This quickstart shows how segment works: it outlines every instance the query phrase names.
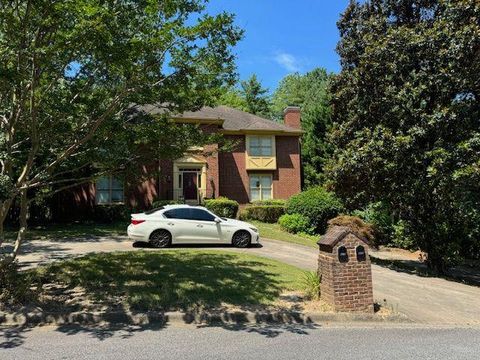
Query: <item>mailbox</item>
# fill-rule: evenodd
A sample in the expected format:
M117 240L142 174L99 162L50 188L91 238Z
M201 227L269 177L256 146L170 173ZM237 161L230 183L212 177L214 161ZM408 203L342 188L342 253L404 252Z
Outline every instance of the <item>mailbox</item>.
M326 303L330 304L335 311L362 312L373 313L373 291L371 269L371 263L368 254L368 241L356 233L350 228L346 226L330 226L327 230L326 234L321 237L318 242L319 248L318 269L318 273L322 280L322 286L321 297Z
M338 248L338 256L339 262L344 263L348 262L348 254L347 249L345 246L341 246L339 247Z
M366 261L366 254L364 246L360 245L356 247L356 255L357 261L361 262Z

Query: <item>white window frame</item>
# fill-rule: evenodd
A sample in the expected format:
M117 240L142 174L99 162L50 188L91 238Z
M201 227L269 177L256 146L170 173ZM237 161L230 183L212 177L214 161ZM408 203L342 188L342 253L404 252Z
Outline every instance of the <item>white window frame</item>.
M270 157L274 156L274 150L275 142L273 136L253 135L249 135L248 148L248 152L249 156L256 157ZM262 141L268 140L270 144L267 146L263 144L262 145ZM251 145L256 141L258 145ZM259 151L255 153L254 149L256 149Z
M263 174L253 173L249 175L249 198L252 203L252 201L261 200L266 200L273 199L273 175L271 174ZM264 199L263 196L263 190L266 189L262 186L261 177L265 177L270 179L270 198L268 199ZM258 177L259 179L259 186L257 187L252 187L251 184L252 177ZM259 198L257 199L252 199L252 189L258 190L259 192Z
M111 175L107 175L100 178L95 182L95 204L98 205L109 205L124 204L125 197L124 190L124 186L123 181L120 180ZM112 201L112 193L115 191L119 191L121 190L122 192L122 197L121 201ZM106 178L108 178L108 188L106 189L98 189L98 184L100 180ZM101 192L108 192L108 201L104 202L99 202L99 198L98 194ZM114 180L116 180L122 184L122 188L114 188L113 186Z

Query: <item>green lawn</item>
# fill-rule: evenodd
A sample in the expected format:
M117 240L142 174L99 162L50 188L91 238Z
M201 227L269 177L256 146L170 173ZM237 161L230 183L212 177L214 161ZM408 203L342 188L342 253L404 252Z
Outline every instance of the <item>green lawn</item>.
M300 290L304 272L297 268L269 259L243 254L237 254L225 251L207 250L173 250L154 251L145 251L88 255L84 257L55 263L35 270L43 283L54 283L63 285L70 289L80 286L96 302L110 307L119 306L136 310L189 310L200 307L219 308L226 304L237 305L268 305L273 303L283 291Z
M273 224L265 223L257 221L249 221L253 224L259 229L260 236L265 238L277 240L294 243L311 247L317 247L319 246L315 243L319 240L319 236L312 236L304 234L291 234L285 231L280 228L279 224L275 223Z

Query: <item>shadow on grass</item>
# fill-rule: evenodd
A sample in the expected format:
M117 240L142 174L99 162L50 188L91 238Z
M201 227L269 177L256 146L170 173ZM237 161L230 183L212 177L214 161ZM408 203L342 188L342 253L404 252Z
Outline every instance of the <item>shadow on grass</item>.
M273 302L284 288L294 288L296 281L302 274L300 270L266 259L216 251L203 252L199 250L167 250L158 252L142 251L131 253L99 254L90 255L69 261L54 263L39 271L46 282L65 284L70 289L80 286L95 301L111 308L125 306L132 310L145 311L186 311L202 308L218 308L226 304L238 306L251 305L264 305Z
M423 277L436 277L473 286L480 286L480 269L467 268L459 266L448 269L446 274L439 274L430 270L425 264L418 261L410 260L402 260L382 259L371 256L370 258L372 263L395 271L406 273Z
M77 241L92 241L97 239L100 237L119 237L126 236L126 230L129 223L119 222L106 224L90 222L92 223L84 223L58 224L52 224L44 226L34 226L30 228L26 234L26 240L41 240L64 241L72 241L73 238ZM7 241L12 241L16 236L17 229L13 228L7 228L5 231L5 236Z
M167 248L158 249L159 251L163 250L174 249L206 249L210 248L214 249L216 248L220 249L222 248L231 249L236 247L230 244L196 244L192 243L190 244L175 244L171 245ZM155 249L150 243L141 241L136 241L131 245L135 248L150 248ZM255 243L257 244L252 244L249 248L260 248L264 247L259 243ZM244 250L249 250L247 248Z

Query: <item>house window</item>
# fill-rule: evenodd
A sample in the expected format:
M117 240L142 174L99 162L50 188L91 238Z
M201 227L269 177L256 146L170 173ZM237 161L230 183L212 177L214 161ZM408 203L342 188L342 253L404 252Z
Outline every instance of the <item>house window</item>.
M104 176L99 178L96 182L96 204L102 205L103 204L109 204L122 203L124 200L124 190L122 181L112 176Z
M248 151L251 156L273 156L273 140L271 136L249 136L249 147Z
M250 201L272 199L272 175L260 175L254 174L256 175L250 175Z

